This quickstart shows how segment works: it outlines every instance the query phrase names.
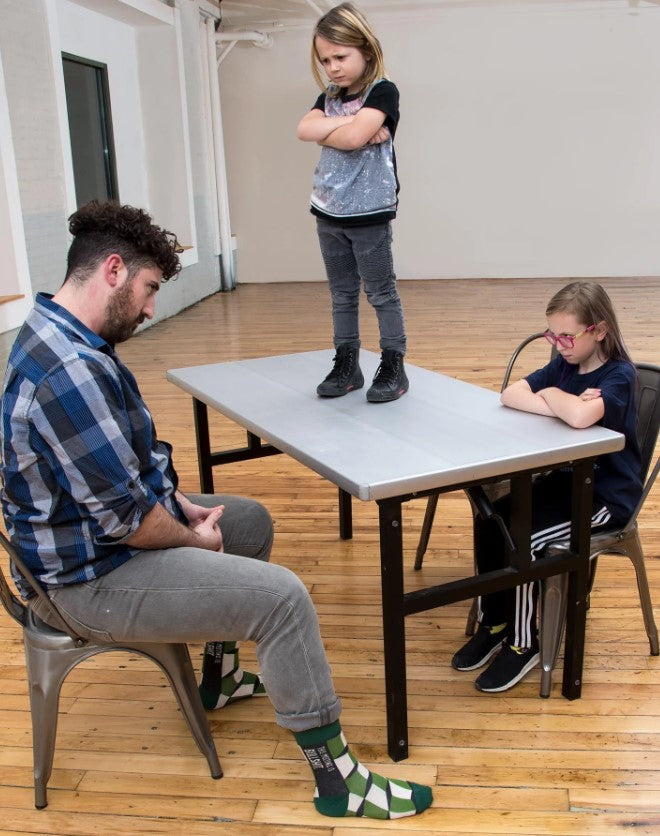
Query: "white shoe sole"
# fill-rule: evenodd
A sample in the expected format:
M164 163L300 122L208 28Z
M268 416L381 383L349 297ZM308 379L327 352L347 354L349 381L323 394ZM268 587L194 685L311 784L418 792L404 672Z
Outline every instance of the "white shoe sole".
M502 647L502 640L499 644L495 645L481 660L468 667L458 667L452 663L452 667L456 670L463 672L467 672L472 671L484 666Z

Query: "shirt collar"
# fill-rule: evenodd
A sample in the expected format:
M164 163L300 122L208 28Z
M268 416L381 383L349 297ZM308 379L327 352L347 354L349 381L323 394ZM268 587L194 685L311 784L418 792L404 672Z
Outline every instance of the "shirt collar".
M101 337L86 326L64 307L53 301L53 295L45 292L40 292L36 294L35 307L41 314L54 321L67 330L77 335L79 339L86 343L91 347L109 354L114 354L112 347Z

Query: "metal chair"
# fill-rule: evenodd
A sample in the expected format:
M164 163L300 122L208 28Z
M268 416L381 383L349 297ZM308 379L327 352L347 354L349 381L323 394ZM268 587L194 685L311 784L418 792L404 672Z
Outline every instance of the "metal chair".
M0 598L9 615L22 626L23 632L32 719L35 806L40 809L47 806L47 785L52 770L58 715L58 708L61 685L68 674L77 664L98 653L116 650L138 653L154 661L166 675L199 749L206 758L213 778L222 778L222 771L206 714L200 698L187 644L136 642L98 643L81 638L65 622L42 588L25 565L6 537L0 531L0 542L19 571L34 592L48 608L49 618L61 629L56 629L43 621L14 594L0 567Z
M630 519L623 528L593 534L590 541L590 577L589 592L593 586L598 556L605 553L619 554L629 558L635 569L643 619L650 646L650 654L654 656L660 655L657 627L655 623L643 553L638 531L637 518L660 470L660 456L649 474L660 428L660 367L648 364L636 364L638 380L638 413L637 436L641 454L642 466L643 493ZM548 577L542 583L540 625L541 682L540 693L542 697L548 697L551 689L553 669L557 658L565 620L567 575ZM570 549L570 541L554 541L545 550L545 554L553 554Z

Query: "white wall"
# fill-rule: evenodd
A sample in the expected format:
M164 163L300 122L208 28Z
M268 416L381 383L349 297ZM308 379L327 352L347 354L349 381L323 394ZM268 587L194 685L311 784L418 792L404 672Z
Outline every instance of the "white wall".
M0 273L0 295L20 297L0 305L0 333L16 327L22 322L31 305L29 273L13 144L6 93L2 61L0 56L0 252L2 256L2 267Z
M76 205L61 64L62 49L108 63L121 200L145 207L159 224L175 231L182 243L192 245L181 257L185 267L178 279L167 283L159 297L155 323L219 290L220 274L214 225L214 193L208 177L209 163L204 118L204 81L200 59L198 3L187 0L0 0L0 54L5 77L6 111L0 111L0 144L3 162L0 177L0 242L3 255L2 294L19 286L26 295L26 302L3 305L0 314L0 366L2 370L17 327L38 291L55 292L61 284L69 241L66 218ZM7 256L8 217L14 220L14 256ZM19 195L11 196L11 173Z
M62 51L107 65L119 194L121 203L148 207L159 224L175 231L183 244L193 248L196 244L190 185L189 151L187 143L187 116L182 98L180 41L177 37L178 20L173 18L171 10L156 4L151 7L161 16L169 14L169 21L132 12L127 20L122 19L124 9L111 2L92 4L87 0L57 0L58 37L54 43L55 60ZM60 101L60 117L66 129L68 123L65 100ZM119 15L119 19L95 10L96 6ZM69 195L70 210L75 211L75 194ZM60 61L54 60L57 75Z
M30 300L37 291L54 291L61 284L62 268L65 262L67 241L63 200L65 187L62 165L62 155L47 22L44 0L2 0L0 31L0 42L8 113L19 194L16 201L8 190L6 196L13 210L22 213L23 245L27 252L29 275L28 287L23 290ZM24 318L21 311L14 317L15 310L3 323L2 328L8 328ZM14 265L19 272L6 281L26 286L18 265Z
M138 206L146 205L148 193L146 155L141 101L135 27L90 10L67 0L59 0L57 7L59 30L58 52L66 52L82 58L107 64L120 202ZM67 116L65 111L61 116L66 123ZM76 211L74 199L71 211Z
M622 0L500 3L496 0L477 0L460 8L449 2L434 13L415 16L369 15L383 45L389 72L401 91L401 120L396 145L402 187L399 214L394 226L396 271L401 278L516 276L588 276L660 274L660 45L660 6L632 6ZM230 181L231 226L238 237L239 282L314 280L324 278L307 200L319 148L295 140L295 125L317 94L308 68L310 30L298 29L275 34L274 49L262 50L244 45L235 47L220 68Z

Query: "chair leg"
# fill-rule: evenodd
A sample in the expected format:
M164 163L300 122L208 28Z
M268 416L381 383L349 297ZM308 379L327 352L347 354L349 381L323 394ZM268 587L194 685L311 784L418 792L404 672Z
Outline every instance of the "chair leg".
M28 625L23 632L32 721L35 798L35 806L40 809L47 806L47 786L52 770L57 729L59 697L62 684L68 673L81 661L100 652L111 650L125 650L137 652L151 659L162 669L168 679L200 751L207 759L212 777L222 778L222 771L204 707L202 703L188 649L186 644L132 643L117 645L106 645L87 644L81 647L74 646L69 636L53 630L31 629Z
M154 660L161 668L169 680L185 719L201 752L207 758L212 778L220 779L223 774L205 710L202 704L187 644L145 644L134 645L136 650Z
M586 609L589 610L590 608L590 598L592 590L594 585L596 572L598 564L598 553L590 559L590 570L588 588L587 596L586 601Z
M466 622L465 633L466 636L471 636L475 634L480 613L479 597L473 598ZM477 562L475 553L474 560L474 571L475 575L479 574Z
M541 677L540 692L540 697L550 697L552 681L552 674L558 655L565 623L567 587L568 583L568 574L564 574L547 577L541 581L541 621L539 634L540 644Z
M33 751L35 802L35 807L41 809L47 806L47 786L52 770L58 719L58 708L61 686L67 674L86 654L77 648L54 651L38 647L25 632L24 639L27 674L28 678L33 737ZM64 640L69 641L68 637L63 636Z
M470 610L467 618L465 630L465 636L471 636L475 634L478 618L478 599L474 598L472 601Z
M650 646L650 654L654 656L660 655L657 627L655 623L643 553L637 531L626 541L626 554L632 562L635 569L641 607L644 623Z
M414 566L414 570L420 570L422 566L424 555L427 548L431 530L433 523L439 497L439 493L433 493L429 495L423 523L418 544Z

